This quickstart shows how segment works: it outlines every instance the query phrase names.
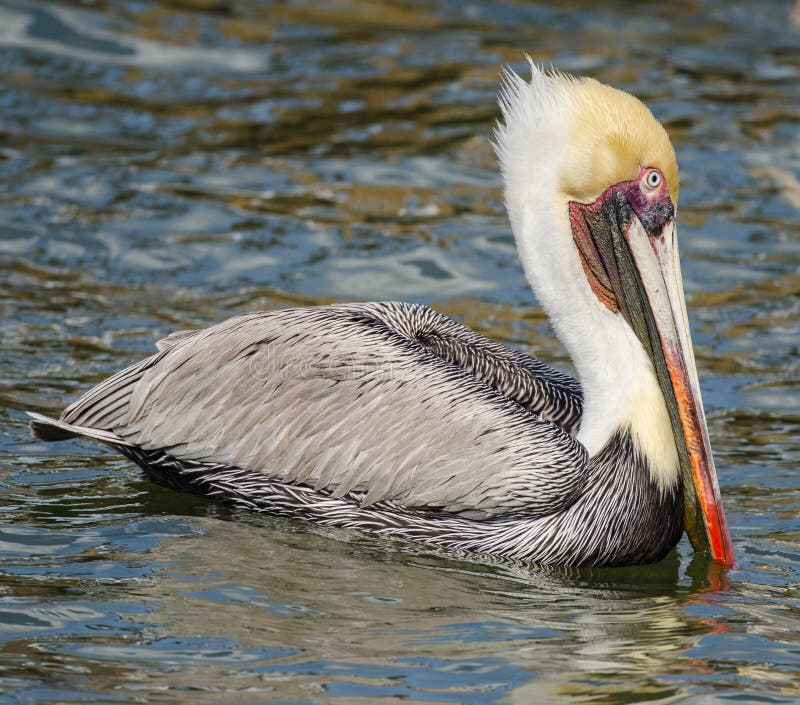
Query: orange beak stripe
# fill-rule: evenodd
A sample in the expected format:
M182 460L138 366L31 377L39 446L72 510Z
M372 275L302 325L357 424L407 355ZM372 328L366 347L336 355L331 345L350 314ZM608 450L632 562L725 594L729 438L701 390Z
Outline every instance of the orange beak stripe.
M664 351L665 357L675 395L681 425L690 461L695 490L705 526L713 559L724 566L730 567L734 566L734 554L717 484L713 460L706 434L702 432L703 427L695 397L688 380L682 353L679 349L672 348ZM696 539L690 536L694 544Z

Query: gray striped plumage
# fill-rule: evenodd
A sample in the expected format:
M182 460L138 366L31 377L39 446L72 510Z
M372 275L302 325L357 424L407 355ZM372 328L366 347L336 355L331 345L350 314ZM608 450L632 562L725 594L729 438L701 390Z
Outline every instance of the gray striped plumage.
M160 352L98 385L65 410L59 423L38 416L32 427L45 440L79 433L113 444L162 483L248 508L311 519L324 524L362 528L443 545L543 562L600 565L649 562L661 558L680 538L681 486L661 492L623 429L592 460L572 435L581 417L580 385L567 375L465 328L427 307L401 303L370 303L283 310L242 315L202 331L179 332L159 343Z

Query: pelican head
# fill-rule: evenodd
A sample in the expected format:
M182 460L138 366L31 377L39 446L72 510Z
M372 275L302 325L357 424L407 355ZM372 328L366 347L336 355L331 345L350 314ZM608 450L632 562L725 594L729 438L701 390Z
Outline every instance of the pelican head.
M497 150L503 173L506 203L526 275L574 362L584 393L584 412L577 436L593 457L620 431L628 432L658 486L666 491L682 481L684 489L684 526L696 550L707 550L718 563L733 565L733 557L706 426L684 300L675 225L678 196L678 172L675 153L665 130L637 98L591 79L541 71L533 65L530 83L508 71L500 99L503 119L497 130Z

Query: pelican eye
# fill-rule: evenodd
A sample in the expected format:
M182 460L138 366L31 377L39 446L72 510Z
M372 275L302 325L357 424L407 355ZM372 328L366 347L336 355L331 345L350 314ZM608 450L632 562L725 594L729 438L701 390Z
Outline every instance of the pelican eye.
M654 190L659 187L662 181L662 176L659 170L654 169L649 171L645 177L645 184L648 189Z

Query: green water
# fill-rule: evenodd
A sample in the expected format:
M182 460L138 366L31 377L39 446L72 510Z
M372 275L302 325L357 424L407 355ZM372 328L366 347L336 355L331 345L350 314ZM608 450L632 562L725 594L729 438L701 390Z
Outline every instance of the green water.
M800 32L789 25L789 2L592 3L302 1L275 4L218 0L39 2L0 0L0 695L8 703L577 703L800 703ZM494 565L381 539L229 511L154 485L115 453L79 441L49 446L32 441L23 410L55 414L85 388L152 351L152 341L174 330L195 327L249 310L351 299L403 299L427 303L481 331L561 366L570 365L524 282L503 210L495 161L489 145L500 65L524 68L523 54L631 90L646 101L672 134L681 168L680 230L685 283L705 404L738 566L726 574L692 553L686 542L656 567L597 571L549 570L507 563Z

